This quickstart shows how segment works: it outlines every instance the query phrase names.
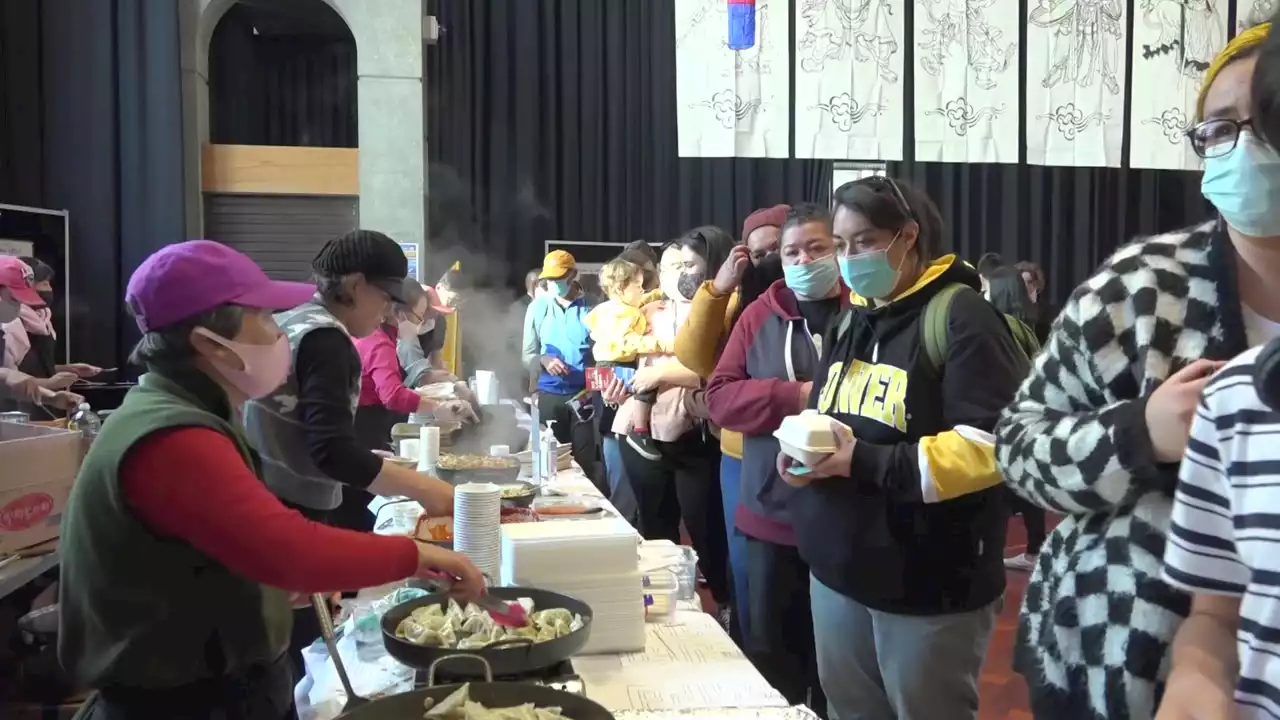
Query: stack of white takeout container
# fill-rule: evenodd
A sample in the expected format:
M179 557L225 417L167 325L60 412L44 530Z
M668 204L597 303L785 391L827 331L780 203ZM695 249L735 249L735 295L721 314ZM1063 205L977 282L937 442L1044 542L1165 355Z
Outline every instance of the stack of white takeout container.
M593 609L590 637L581 654L596 654L640 651L645 647L645 593L638 563L638 535L626 522L616 519L583 521L552 521L503 525L501 529L501 584L550 590L581 600Z
M499 577L501 544L501 489L493 483L465 483L455 487L453 534L453 550L465 555L484 573L491 579Z

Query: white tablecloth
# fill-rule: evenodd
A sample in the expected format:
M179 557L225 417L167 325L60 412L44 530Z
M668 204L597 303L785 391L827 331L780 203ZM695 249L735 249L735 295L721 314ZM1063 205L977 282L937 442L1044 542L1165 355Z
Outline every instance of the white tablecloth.
M719 708L784 708L789 704L770 686L734 644L713 617L696 608L696 602L681 607L669 622L647 624L645 651L618 655L578 656L570 661L581 678L588 696L611 711L672 711ZM412 687L412 672L386 655L379 645L357 648L353 639L345 636L338 646L357 693L406 691ZM327 653L320 643L309 651L307 677L298 685L298 705L300 720L333 720L346 700ZM577 467L559 473L551 487L565 493L598 496L597 489ZM367 593L378 598L387 590L377 589Z

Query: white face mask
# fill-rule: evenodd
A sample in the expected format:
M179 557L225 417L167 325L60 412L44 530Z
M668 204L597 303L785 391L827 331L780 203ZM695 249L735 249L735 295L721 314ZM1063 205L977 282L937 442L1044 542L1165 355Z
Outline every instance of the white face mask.
M419 335L423 335L433 330L436 325L436 318L428 318L419 326L417 334Z

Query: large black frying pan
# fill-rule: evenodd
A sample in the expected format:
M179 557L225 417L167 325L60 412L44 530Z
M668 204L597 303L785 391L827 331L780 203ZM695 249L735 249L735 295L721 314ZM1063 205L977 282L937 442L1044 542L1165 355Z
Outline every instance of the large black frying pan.
M559 707L564 715L575 720L612 720L613 715L601 705L585 697L533 683L509 682L493 682L491 669L485 666L485 682L472 682L468 688L469 699L491 709L514 707L529 703L539 708ZM422 720L425 702L430 697L434 706L459 688L461 684L433 685L435 666L429 670L428 682L431 687L368 701L348 708L337 720ZM461 660L458 656L443 655L439 660Z
M382 617L383 642L389 655L405 665L420 669L428 669L440 658L452 655L476 656L484 659L490 666L494 675L501 676L521 675L553 666L577 654L586 644L591 630L592 610L585 602L546 590L515 587L495 587L487 590L494 597L511 602L523 597L531 598L536 611L557 608L563 608L582 617L584 628L550 641L535 643L527 639L509 639L478 650L463 650L415 645L397 637L395 633L397 627L413 610L431 605L447 605L450 596L444 593L436 593L402 603L390 609Z

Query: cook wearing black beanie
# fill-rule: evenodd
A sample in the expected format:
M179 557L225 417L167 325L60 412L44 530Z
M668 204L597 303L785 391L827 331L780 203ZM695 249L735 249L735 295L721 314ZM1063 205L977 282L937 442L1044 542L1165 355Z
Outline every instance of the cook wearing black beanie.
M391 303L403 300L408 261L396 240L374 230L356 230L327 242L312 262L318 292L310 302L274 316L291 346L293 363L286 383L269 395L245 404L244 428L262 457L264 482L282 501L315 520L362 531L372 528L372 515L365 509L372 495L409 497L421 503L429 515L452 514L453 488L439 479L392 464L370 451L356 436L354 423L363 367L352 340L376 332L386 316ZM319 628L309 610L296 613L292 654L301 672L301 650L316 639Z

